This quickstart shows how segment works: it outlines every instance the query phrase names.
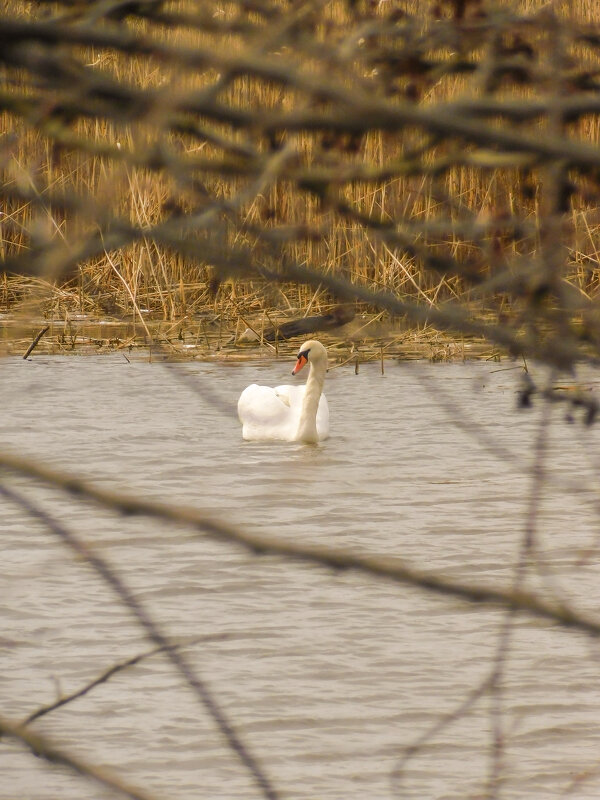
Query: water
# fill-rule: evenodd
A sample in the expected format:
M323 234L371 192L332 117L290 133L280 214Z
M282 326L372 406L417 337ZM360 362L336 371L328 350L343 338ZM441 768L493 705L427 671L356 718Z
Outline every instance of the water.
M493 730L500 720L504 738L501 798L597 797L600 786L600 667L596 642L584 635L519 615L505 656L500 712L487 695L432 738L406 766L400 782L393 776L405 748L464 700L492 670L505 614L408 586L252 553L175 525L118 516L12 475L2 479L72 529L108 560L166 633L183 638L215 635L213 639L189 645L184 652L284 799L481 798L490 772ZM392 555L455 580L510 586L520 551L530 495L532 453L542 409L516 410L519 370L501 370L506 364L388 364L383 378L377 366L331 370L325 383L331 411L331 439L319 446L243 443L233 406L242 387L257 380L272 385L288 382L289 362L166 365L114 356L6 359L0 363L0 445L114 489L169 503L191 505L248 530L359 553ZM0 513L3 620L0 630L0 713L16 721L63 694L78 690L110 666L152 648L136 622L92 569L19 508L2 499ZM261 797L260 792L188 687L163 656L152 656L32 725L63 747L158 796L176 800ZM538 515L537 552L541 566L528 585L559 596L590 615L598 612L598 430L564 422L564 408L556 406L546 438L548 475ZM35 758L10 741L0 746L0 800L107 798L114 794Z

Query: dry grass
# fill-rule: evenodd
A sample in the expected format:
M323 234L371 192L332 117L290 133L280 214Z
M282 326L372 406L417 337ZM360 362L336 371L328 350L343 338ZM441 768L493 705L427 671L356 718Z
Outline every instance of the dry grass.
M275 270L286 260L428 307L471 302L473 287L503 270L511 259L534 259L540 247L540 206L547 166L529 158L507 160L458 138L434 140L420 126L408 125L392 132L374 129L355 137L301 129L287 133L296 151L295 172L391 169L374 180L333 180L325 192L316 191L297 177L277 180L236 208L236 223L215 231L212 243L223 250L251 249L258 263ZM41 251L61 241L76 243L113 217L147 230L176 215L195 212L206 198L232 199L249 184L242 150L268 155L269 140L251 128L178 112L180 99L213 88L223 73L215 66L185 67L149 55L129 54L110 48L76 46L70 49L88 68L138 91L156 91L161 102L133 120L125 109L121 120L100 113L68 119L44 109L2 113L0 164L7 193L1 222L0 255L9 261L34 247ZM46 319L67 329L82 320L115 320L127 334L92 339L144 342L153 332L176 329L206 342L203 327L219 319L222 340L273 320L329 310L334 300L326 289L295 282L276 284L215 265L210 258L191 258L147 236L79 260L68 269L56 272L51 262L41 275L5 274L0 287L0 322L8 339ZM507 26L495 46L492 34L467 36L458 51L434 31L452 32L454 4L400 4L410 15L419 12L423 48L414 52L423 62L393 73L392 60L377 65L352 37L390 13L386 2L373 5L369 15L359 18L342 1L324 5L310 36L298 46L299 69L317 74L324 69L323 48L351 48L348 74L339 58L331 63L331 74L350 87L358 74L368 80L377 69L390 96L415 100L420 108L485 96L486 62L491 46L504 47L504 56L540 75L530 81L515 80L509 71L492 89L493 98L519 100L538 97L550 90L552 34L522 22ZM173 47L205 47L251 55L265 36L275 37L268 51L280 56L284 65L294 64L293 38L279 42L260 14L245 11L236 3L173 3L162 7L171 14L201 14L206 23L200 29L133 16L119 24L130 32L152 36ZM595 299L599 281L596 173L570 170L569 208L563 219L563 242L569 248L564 277L584 298ZM316 102L296 85L282 86L254 75L240 74L229 79L217 95L226 107L255 113L310 111ZM79 7L9 1L6 15L21 19L42 19L48 7L54 15L78 17ZM597 47L569 41L566 71L594 73L599 63ZM499 319L519 316L523 301L500 292L488 295L479 313ZM4 68L11 94L22 98L39 91L39 83L21 70ZM570 137L598 143L598 116L590 113L569 124ZM568 22L597 23L596 4L581 0L560 9ZM408 248L374 235L374 226L394 226ZM549 120L533 118L522 125L527 133L545 137ZM255 230L288 232L274 249ZM456 269L432 269L424 255L448 258ZM143 166L158 148L173 168ZM67 99L77 103L64 86L48 93L48 104ZM447 68L458 57L479 67L468 73ZM530 16L543 4L514 3L513 11ZM49 198L82 198L76 209L63 208ZM367 338L397 340L393 320L389 330ZM479 4L468 2L466 13L476 25ZM408 326L413 334L429 336L426 326ZM372 313L368 303L357 304L358 313ZM427 61L437 61L437 68L421 69ZM178 131L168 116L180 116ZM417 168L409 166L414 151Z

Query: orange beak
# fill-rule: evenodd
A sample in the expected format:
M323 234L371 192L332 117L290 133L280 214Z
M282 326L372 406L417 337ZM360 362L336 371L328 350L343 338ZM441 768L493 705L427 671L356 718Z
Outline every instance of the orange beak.
M304 355L300 355L297 360L296 364L292 372L293 375L297 374L304 366L308 361L308 360Z

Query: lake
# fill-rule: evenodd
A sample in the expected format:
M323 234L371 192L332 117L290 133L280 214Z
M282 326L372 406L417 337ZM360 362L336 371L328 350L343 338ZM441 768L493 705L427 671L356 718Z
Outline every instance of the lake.
M595 639L519 613L513 618L510 637L500 643L507 612L350 571L343 572L255 553L171 523L116 514L5 471L1 480L80 536L109 563L166 634L187 643L183 652L281 797L297 800L412 798L443 800L483 797L494 768L494 735L502 737L500 783L490 796L506 798L598 797L600 790L600 663ZM325 386L331 413L331 438L319 445L243 443L234 403L248 383L291 384L291 361L165 364L115 353L107 356L6 358L0 362L0 447L95 482L101 487L175 505L191 505L243 529L360 554L399 557L415 567L458 581L511 587L529 517L534 451L543 417L541 404L518 410L517 397L522 370L511 362L423 363L386 362L385 376L376 364L330 369ZM0 629L0 714L15 721L85 685L113 665L153 649L138 623L91 567L15 503L0 498L2 625ZM62 747L159 797L177 800L262 797L261 792L197 699L164 656L154 654L31 725ZM564 404L555 404L543 436L546 474L536 515L534 558L526 584L593 616L600 610L598 497L599 429L566 420ZM35 757L12 741L0 744L0 800L77 800L115 797L109 790ZM406 748L461 705L493 669L501 648L502 694L486 695L430 737L397 774ZM587 385L597 386L598 375L587 373Z

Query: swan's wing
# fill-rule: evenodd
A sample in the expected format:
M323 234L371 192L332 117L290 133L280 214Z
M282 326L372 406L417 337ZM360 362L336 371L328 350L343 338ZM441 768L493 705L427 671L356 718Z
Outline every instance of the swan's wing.
M300 414L305 391L305 385L293 386L295 385L283 385L275 387L274 390L277 396L283 402L295 413Z
M281 387L276 387L274 391L276 395L286 406L290 407L291 403L289 392L287 390L288 388L286 385ZM280 391L285 389L286 391Z
M254 384L247 387L242 393L238 402L238 416L243 425L243 439L286 439L292 422L292 415L290 407L278 393L276 389L269 387Z
M238 402L238 415L242 423L249 422L275 421L286 416L289 412L288 404L279 397L275 389L270 387L252 384L243 391Z

